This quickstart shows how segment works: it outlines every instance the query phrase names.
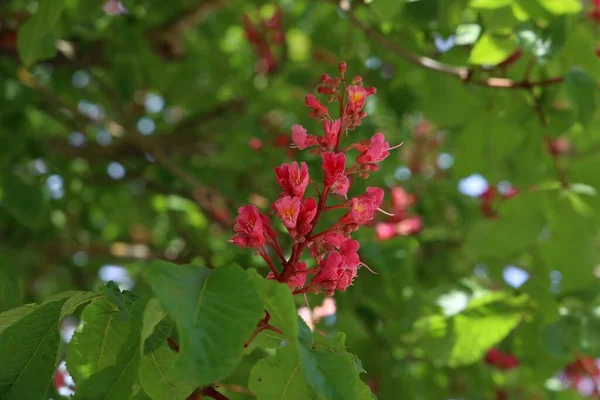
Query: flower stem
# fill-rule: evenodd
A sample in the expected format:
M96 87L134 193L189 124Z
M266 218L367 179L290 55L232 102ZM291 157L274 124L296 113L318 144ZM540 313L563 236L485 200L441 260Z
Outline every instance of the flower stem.
M279 278L279 272L275 266L274 265L264 246L262 246L262 251L259 253L267 263L272 271L276 278Z

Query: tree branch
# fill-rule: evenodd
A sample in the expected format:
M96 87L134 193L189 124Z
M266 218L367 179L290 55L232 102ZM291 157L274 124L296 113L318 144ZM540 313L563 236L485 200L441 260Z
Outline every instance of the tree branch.
M217 9L227 4L229 0L205 0L199 2L193 7L185 11L172 20L160 27L153 29L148 32L148 36L155 51L165 59L169 60L181 57L185 54L185 44L184 35L201 23Z
M473 79L474 69L464 66L454 66L443 63L428 57L415 54L407 50L393 42L372 28L362 21L351 10L347 12L348 19L368 37L390 50L395 54L417 66L423 68L454 76L464 82L486 87L510 89L527 89L538 86L547 86L561 83L565 79L562 77L556 77L535 81L524 80L522 81L516 81L506 78L493 77L485 79Z

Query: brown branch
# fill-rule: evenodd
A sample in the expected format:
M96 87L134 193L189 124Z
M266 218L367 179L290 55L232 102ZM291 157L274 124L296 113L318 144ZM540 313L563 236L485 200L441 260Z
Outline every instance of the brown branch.
M265 317L258 322L255 330L250 337L244 344L244 348L247 348L250 344L262 331L266 330L270 330L283 336L283 332L278 328L271 325L269 323L271 316L269 312L265 310Z
M232 384L218 383L217 386L218 387L225 389L227 391L231 392L244 394L248 396L255 397L256 397L256 395L246 387L240 385Z
M511 89L527 89L538 86L545 86L557 84L563 82L564 77L556 77L535 81L516 81L506 78L493 77L485 79L473 79L474 69L464 66L454 66L443 63L429 57L418 55L398 45L381 34L359 19L352 11L347 11L348 19L367 36L409 62L419 67L443 73L457 77L462 81L485 87Z
M217 400L229 400L229 398L219 392L212 386L208 386L203 388L198 388L185 400L202 400L205 396Z
M162 26L150 30L147 35L151 42L155 52L167 60L176 59L182 57L185 53L185 44L184 35L208 18L215 10L227 4L229 0L206 0L198 2L194 7L187 10Z

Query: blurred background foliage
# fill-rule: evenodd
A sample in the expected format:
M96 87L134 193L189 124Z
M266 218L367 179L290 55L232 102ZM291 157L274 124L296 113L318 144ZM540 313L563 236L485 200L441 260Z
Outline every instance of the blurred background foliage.
M393 221L382 218L358 233L363 260L379 274L362 274L347 292L336 294L337 311L319 321L316 330L346 333L348 349L359 356L367 373L364 378L379 399L575 399L585 395L598 398L598 368L576 368L575 360L600 357L599 259L600 119L597 112L597 82L600 78L600 2L580 0L286 0L274 1L230 0L109 0L11 0L0 3L0 311L43 299L66 289L91 289L100 282L114 280L124 289L149 290L137 275L152 258L217 268L232 264L268 272L261 259L228 243L236 208L249 202L263 209L279 194L272 167L291 160L304 160L319 179L319 159L289 148L290 125L300 123L311 132L317 129L302 101L306 93L314 93L322 73L336 74L339 60L348 62L348 71L379 91L367 102L368 119L350 136L354 142L382 131L391 144L404 143L367 182L386 188L386 208L398 213ZM228 383L247 387L249 369L257 355L253 352ZM487 352L492 347L519 360L504 367ZM308 296L313 307L322 303L322 296ZM64 330L74 329L78 319L70 318Z

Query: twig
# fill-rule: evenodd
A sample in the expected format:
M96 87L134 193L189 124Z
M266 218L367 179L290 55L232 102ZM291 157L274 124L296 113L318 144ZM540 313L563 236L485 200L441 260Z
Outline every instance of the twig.
M229 398L219 392L212 386L207 386L203 388L198 388L189 396L188 396L187 400L199 400L204 398L205 396L216 400L229 400Z
M264 330L270 330L279 334L283 336L283 332L280 329L269 324L269 319L270 321L271 316L269 312L265 310L265 317L259 321L255 330L250 337L244 344L244 348L247 348L254 339Z
M185 51L185 44L184 35L208 18L215 10L228 3L229 0L205 0L199 2L194 6L176 17L162 26L149 31L148 36L152 43L156 52L166 59L171 59L178 58L184 55Z
M365 34L376 42L392 51L392 52L419 67L451 75L456 77L463 81L477 85L495 88L516 89L526 89L538 86L545 86L557 84L563 82L564 77L556 77L535 81L516 81L506 78L492 77L485 79L473 79L473 69L463 66L454 66L443 63L428 57L415 54L407 50L393 42L369 26L358 18L351 10L347 12L349 20Z
M256 397L256 395L247 388L243 386L239 385L233 384L218 383L216 386L224 389L230 392L239 393L247 395L252 397Z

